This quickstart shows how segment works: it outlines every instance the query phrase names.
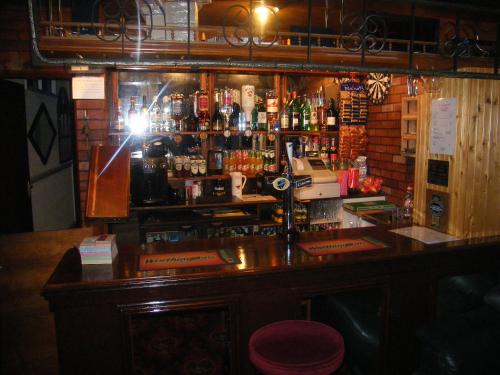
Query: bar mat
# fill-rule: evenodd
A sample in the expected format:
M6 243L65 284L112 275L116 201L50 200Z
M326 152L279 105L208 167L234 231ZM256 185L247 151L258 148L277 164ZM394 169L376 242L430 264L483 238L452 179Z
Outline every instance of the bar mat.
M370 237L361 237L363 238L351 239L348 238L344 239L329 240L312 242L299 243L298 246L303 250L309 254L315 256L336 254L371 250L385 248L389 246L377 240Z
M231 264L240 264L241 262L232 250L224 249L219 250L195 251L144 255L140 255L139 260L139 271L145 271L176 268L195 267L200 267Z

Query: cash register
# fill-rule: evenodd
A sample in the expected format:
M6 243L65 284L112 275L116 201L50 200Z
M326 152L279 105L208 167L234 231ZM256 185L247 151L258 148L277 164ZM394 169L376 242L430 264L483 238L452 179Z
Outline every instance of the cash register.
M296 189L294 193L295 198L300 200L333 198L340 196L340 186L337 182L337 175L327 167L321 158L304 157L306 158L292 158L294 176L312 176L312 186L300 189Z

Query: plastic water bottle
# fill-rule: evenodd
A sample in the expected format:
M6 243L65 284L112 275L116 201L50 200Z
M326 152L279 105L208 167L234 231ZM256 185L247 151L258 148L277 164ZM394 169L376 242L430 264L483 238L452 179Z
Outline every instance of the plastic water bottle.
M413 214L413 186L409 185L406 190L403 207L403 218L407 221L411 222L411 221Z

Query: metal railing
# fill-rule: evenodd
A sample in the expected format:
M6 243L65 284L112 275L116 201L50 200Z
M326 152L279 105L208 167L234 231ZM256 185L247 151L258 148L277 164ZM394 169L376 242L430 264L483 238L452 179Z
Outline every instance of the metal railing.
M207 66L217 66L279 68L284 70L357 71L381 71L389 73L421 74L499 79L500 21L493 21L496 13L500 19L500 10L424 0L407 1L411 6L410 22L411 38L390 38L391 31L383 15L367 11L370 0L362 0L363 8L346 11L343 0L336 1L340 18L323 33L312 32L311 17L308 17L307 33L280 29L279 15L269 6L269 19L265 29L258 28L255 19L255 3L251 0L247 5L237 4L228 6L221 18L221 25L213 26L191 23L194 2L178 0L178 4L185 4L185 22L170 23L168 11L161 0L95 0L89 22L68 21L63 18L65 13L60 0L55 8L51 0L36 2L28 0L34 52L40 62L52 64L122 65ZM454 20L439 22L438 39L431 41L418 40L415 33L416 7L429 7L437 10L446 5L448 12L455 12ZM69 57L55 57L41 52L40 45L42 41L55 39L64 42L82 40L97 42L90 59L82 52L80 58ZM207 58L193 52L193 47L212 46L238 51L238 61L231 59ZM137 56L142 51L158 49L158 53L168 52L172 42L185 47L186 52L179 56L168 56L167 60L150 59L146 53L138 61ZM267 55L261 51L256 59L256 51L266 48L277 48L292 53L299 50L306 50L300 60L288 61L282 57L278 61L271 50ZM358 56L357 63L319 63L315 62L320 54L332 54ZM420 69L415 62L415 57L427 55L449 62L447 69L436 67ZM374 65L371 61L372 56L393 57L397 54L399 63L389 66ZM102 58L95 57L100 49L98 42L116 46L120 53L116 55L102 54ZM465 65L471 67L490 67L491 73L466 72L460 69ZM488 39L482 37L482 30L477 25L485 19L493 19L489 25ZM137 52L134 59L124 53L127 45L137 42ZM306 12L311 15L312 0L308 0ZM398 9L398 1L392 0L384 3L394 3L394 9ZM247 51L245 59L241 53L242 49ZM330 33L334 28L340 32ZM467 11L467 19L463 15Z

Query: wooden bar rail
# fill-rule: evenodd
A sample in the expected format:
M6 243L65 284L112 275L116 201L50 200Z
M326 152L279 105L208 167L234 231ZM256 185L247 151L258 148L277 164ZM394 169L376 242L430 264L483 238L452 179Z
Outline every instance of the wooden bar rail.
M301 317L303 302L316 297L347 291L379 289L383 296L381 319L383 326L378 374L409 375L413 370L417 347L414 334L416 327L432 319L437 282L441 276L500 268L500 237L464 240L434 245L428 245L391 233L380 227L374 227L302 234L300 241L306 241L369 236L389 246L382 249L314 257L300 250L296 245L288 246L278 237L263 237L201 240L174 244L153 244L120 248L118 258L112 266L81 266L78 251L74 249L68 251L43 289L43 294L55 314L61 374L105 373L110 374L133 373L142 359L140 342L152 341L138 334L137 327L150 324L160 324L161 329L153 329L155 340L167 340L169 329L163 319L184 313L188 322L202 312L225 324L223 368L219 373L240 374L253 374L247 355L248 338L255 330L270 322ZM176 268L154 271L139 271L139 255L227 248L239 258L241 264L191 268Z

